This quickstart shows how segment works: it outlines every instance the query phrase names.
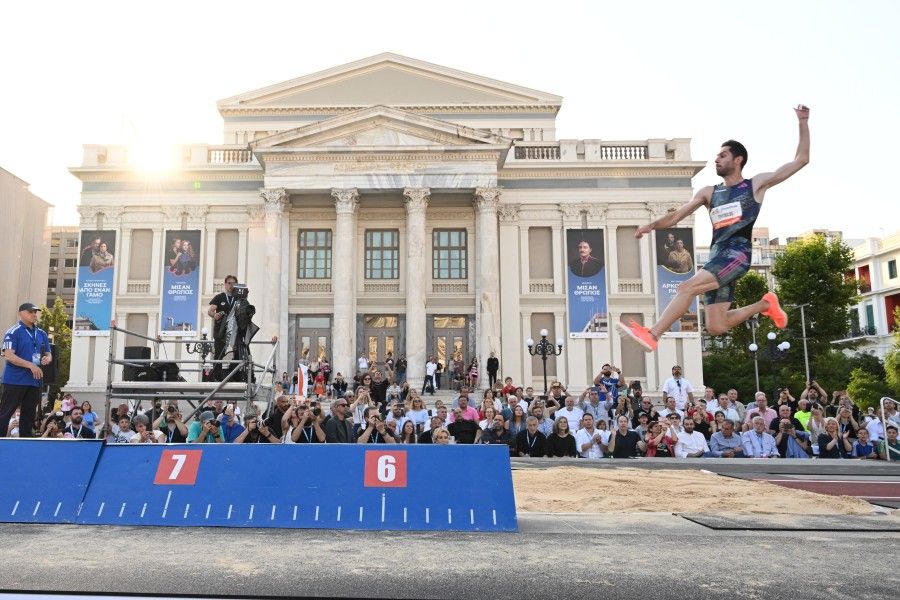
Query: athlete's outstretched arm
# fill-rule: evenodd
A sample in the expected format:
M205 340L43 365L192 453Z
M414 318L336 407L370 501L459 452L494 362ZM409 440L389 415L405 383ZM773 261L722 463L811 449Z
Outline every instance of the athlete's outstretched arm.
M685 204L678 209L668 213L650 224L639 227L634 236L639 239L644 235L655 229L662 229L672 227L690 215L702 206L707 205L711 196L712 186L707 186L698 191L690 202Z
M808 164L810 151L810 137L808 123L810 108L801 104L794 109L799 123L799 139L797 151L794 160L778 168L775 172L761 173L753 178L754 193L759 197L760 193L784 181Z

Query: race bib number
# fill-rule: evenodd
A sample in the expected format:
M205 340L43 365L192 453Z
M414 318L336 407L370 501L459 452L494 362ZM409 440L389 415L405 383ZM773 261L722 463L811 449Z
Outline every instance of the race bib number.
M740 221L742 214L742 210L740 202L731 202L726 204L715 207L710 212L710 216L714 230L720 229L731 225Z

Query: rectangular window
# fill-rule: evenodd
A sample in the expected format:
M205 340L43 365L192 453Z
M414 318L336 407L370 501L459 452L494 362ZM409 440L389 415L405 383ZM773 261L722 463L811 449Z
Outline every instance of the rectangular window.
M151 277L152 264L153 260L153 231L150 229L134 229L131 233L131 237L128 279L135 280L149 281Z
M57 287L57 280L55 279L49 279L48 282L48 292L55 292Z
M52 272L58 268L58 259L54 258L51 258L49 262L49 266Z
M528 231L529 271L529 277L532 279L553 279L553 263L552 230L550 227L530 227Z
M365 230L365 279L399 279L399 230Z
M214 277L217 282L223 280L226 276L231 275L238 276L239 232L237 229L216 229L215 245L215 254Z
M64 264L65 268L73 268L77 267L77 259L71 258L66 258L68 259L64 259Z
M330 279L332 275L332 230L299 230L298 234L297 279Z
M441 229L433 231L432 249L433 265L433 279L468 279L467 264L467 229Z
M76 280L72 278L67 278L63 280L63 287L66 289L74 289L76 286Z
M66 248L77 248L80 241L76 238L67 238L66 241Z
M898 273L897 270L897 263L896 259L888 261L888 278L891 279L897 278Z

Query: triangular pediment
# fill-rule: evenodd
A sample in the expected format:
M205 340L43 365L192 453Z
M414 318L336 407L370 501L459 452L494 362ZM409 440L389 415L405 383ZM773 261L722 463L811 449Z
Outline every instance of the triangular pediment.
M261 152L315 147L328 148L397 148L473 146L508 148L513 140L481 130L466 127L398 109L382 106L376 106L355 111L305 126L286 131L254 141L251 146L256 153Z
M463 105L486 106L524 106L545 105L550 109L559 109L562 97L390 53L385 53L226 99L218 103L220 110L237 109L325 106L333 107L398 106L429 106Z

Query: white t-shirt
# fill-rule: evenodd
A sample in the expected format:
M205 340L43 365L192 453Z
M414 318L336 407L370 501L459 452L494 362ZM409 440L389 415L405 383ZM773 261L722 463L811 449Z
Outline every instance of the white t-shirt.
M684 420L684 415L683 411L676 408L674 411L670 411L669 409L664 407L658 410L657 413L661 418L666 418L670 412L676 413Z
M678 437L678 441L675 447L675 456L679 458L686 458L688 454L700 451L709 452L709 448L705 438L701 432L693 431L690 435L685 431L681 431L677 433Z
M607 444L610 436L610 432L594 428L593 432L589 432L584 428L580 428L575 435L576 449L581 457L594 459L603 458L603 453L599 444L592 438L597 434L603 445ZM592 441L591 447L586 451L582 450L583 445Z
M364 371L368 370L369 366L369 362L367 358L365 357L360 357L357 362L359 371Z
M679 410L683 410L688 398L688 393L693 393L693 388L690 382L683 377L677 380L673 377L669 377L663 385L663 390L668 398L670 396L675 398L676 406Z
M558 420L561 416L565 416L569 424L569 428L573 430L578 429L582 418L584 414L582 410L577 406L573 406L571 411L564 407L555 411L554 416L554 420Z
M425 366L427 376L433 376L436 371L437 367L437 364L433 362L427 362Z
M874 419L865 426L868 431L870 436L870 441L874 443L883 439L885 434L884 427L882 423L879 419Z

